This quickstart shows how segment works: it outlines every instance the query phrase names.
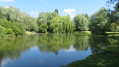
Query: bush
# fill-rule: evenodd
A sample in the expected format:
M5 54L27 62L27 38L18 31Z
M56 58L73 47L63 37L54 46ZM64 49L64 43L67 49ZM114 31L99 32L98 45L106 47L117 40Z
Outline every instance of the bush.
M45 24L41 24L39 27L39 32L43 33L47 33L48 26L46 26L48 25L44 23Z
M13 28L7 28L6 32L7 30L6 35L10 36L14 36L15 34L12 29Z
M12 22L5 20L4 20L0 22L0 25L5 28L6 28L6 35L14 36L14 35L18 36L19 35L24 35L25 33L25 26L21 23L16 22Z
M111 33L112 32L119 32L119 24L115 23L112 23L110 26Z
M6 28L2 26L0 26L0 36L5 36L6 34Z
M31 31L38 32L38 30L39 28L37 23L33 23L33 22L29 24L28 31Z
M25 35L25 31L26 32L24 24L16 22L15 21L12 25L13 32L14 32L16 36L23 35Z

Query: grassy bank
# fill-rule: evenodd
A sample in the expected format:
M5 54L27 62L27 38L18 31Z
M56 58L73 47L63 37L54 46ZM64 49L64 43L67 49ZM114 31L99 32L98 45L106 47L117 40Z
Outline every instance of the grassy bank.
M72 63L67 65L68 66L62 66L65 67L119 67L119 45L111 45L105 49L104 52L96 54L91 55L85 59L83 60L76 61Z
M119 32L107 32L105 33L109 36L119 36Z
M28 35L33 35L38 33L34 32L26 31L27 36Z
M19 36L8 34L10 35L0 35L0 38L10 38L19 37L27 35L33 35L38 33L34 32L26 31L25 35L19 35Z
M92 34L91 31L76 31L72 33L74 34L85 35L91 35Z

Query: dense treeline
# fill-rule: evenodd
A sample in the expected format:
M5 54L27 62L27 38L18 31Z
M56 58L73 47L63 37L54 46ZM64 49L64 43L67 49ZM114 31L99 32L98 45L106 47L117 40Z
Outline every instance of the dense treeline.
M90 18L90 23L89 27L91 31L95 34L106 34L104 33L108 31L111 32L119 32L119 3L117 3L114 8L115 9L111 11L104 8L102 8L97 12L93 14Z
M15 36L24 35L26 31L28 31L40 33L48 33L46 32L53 33L72 33L76 31L92 31L93 34L106 34L104 33L108 31L111 32L119 32L119 3L117 2L115 6L113 11L110 12L110 11L105 8L101 8L98 12L96 12L91 16L89 18L88 14L79 14L74 17L73 20L71 20L69 15L67 16L60 16L57 9L56 8L54 12L49 12L43 13L45 12L40 13L38 18L35 18L31 17L25 13L21 12L20 11L18 8L10 7L8 8L0 7L0 36Z
M26 30L30 30L29 31L33 29L31 27L33 26L29 27L31 23L34 23L33 25L35 25L35 19L36 18L31 17L28 15L24 13L20 12L20 10L16 8L12 7L7 8L1 7L0 8L0 36L7 36L5 35L9 36L13 36L17 35L15 36L24 35ZM33 28L34 30L34 27Z
M53 33L71 33L75 30L75 26L73 21L69 19L71 18L68 16L62 16L64 17L60 16L59 17L58 11L56 8L55 12L51 13L52 12L40 13L40 14L37 20L38 25L39 27L39 31L37 32L44 33L48 32Z

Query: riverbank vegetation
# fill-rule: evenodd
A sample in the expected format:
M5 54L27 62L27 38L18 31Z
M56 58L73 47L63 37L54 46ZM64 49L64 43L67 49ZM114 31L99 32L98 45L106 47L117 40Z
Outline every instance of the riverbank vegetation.
M118 1L114 7L114 10L111 10L111 11L107 9L102 7L99 11L95 12L94 14L89 17L88 14L79 14L74 17L73 20L71 19L69 15L67 16L60 16L57 8L54 12L42 12L40 13L38 18L34 18L30 16L25 13L21 12L18 8L12 7L13 6L7 8L1 7L0 8L0 37L7 36L16 36L25 35L27 31L39 33L72 33L82 31L91 31L93 35L94 34L105 35L106 33L104 32L119 32L119 23L118 18L119 20L118 14L119 10L119 5ZM114 1L108 1L112 3Z

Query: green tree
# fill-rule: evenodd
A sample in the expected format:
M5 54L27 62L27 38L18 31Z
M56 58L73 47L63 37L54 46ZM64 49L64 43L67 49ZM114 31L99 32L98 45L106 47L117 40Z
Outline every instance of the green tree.
M5 36L6 34L6 28L2 26L0 26L0 36Z
M44 31L47 32L48 31L48 32L51 32L51 29L50 29L50 24L53 18L56 17L58 15L58 10L56 9L55 12L51 13L51 12L46 12L45 14L44 12L40 13L39 17L38 16L37 23L38 23L39 29L40 29L39 32L44 32ZM43 28L45 29L43 30ZM44 28L45 27L45 28ZM40 28L41 28L41 29Z
M115 23L112 23L110 26L111 33L112 32L119 32L119 24Z
M45 13L40 13L40 14L37 21L39 28L39 32L46 33L48 28L48 24L47 26L48 23L48 20L49 18L47 14Z
M74 22L70 20L70 17L66 16L63 17L59 16L55 16L57 17L53 18L51 23L50 24L50 28L51 32L56 33L70 33L74 31L75 27Z
M28 31L31 31L38 32L39 28L37 23L32 22L32 23L29 24Z
M90 21L90 16L89 18L88 14L83 14L87 19L89 23Z
M43 33L47 33L47 31L48 27L46 23L44 23L40 25L39 28L39 32Z
M101 8L100 10L92 15L90 19L90 26L89 24L90 29L93 33L94 34L103 34L107 31L108 31L110 23L109 22L109 13L108 12L105 8Z
M63 18L62 16L62 21L64 33L70 33L74 32L75 28L74 22L72 20L71 21L69 16L68 16L64 16Z
M83 15L78 14L78 15L74 17L74 21L76 26L76 31L87 31L88 29L88 25L89 23L87 18Z
M51 32L56 33L60 33L61 32L62 34L63 30L63 26L61 20L62 22L62 17L60 16L55 16L57 17L53 18L51 23L50 24L50 28Z
M23 35L25 35L26 32L24 24L16 22L13 22L12 25L11 29L12 27L13 31L14 32L16 36Z
M58 9L55 9L55 12L59 15Z
M11 22L6 20L2 20L4 21L0 22L0 25L6 28L6 35L12 36L16 35L16 36L20 35L24 35L25 33L25 28L24 24L16 22Z

